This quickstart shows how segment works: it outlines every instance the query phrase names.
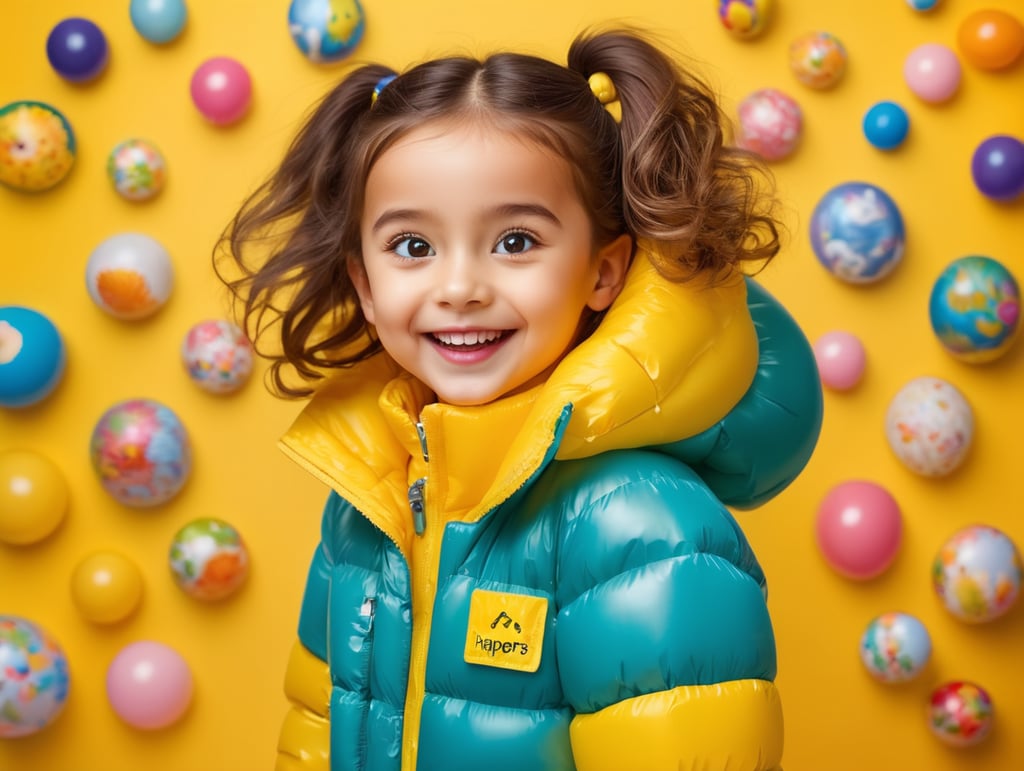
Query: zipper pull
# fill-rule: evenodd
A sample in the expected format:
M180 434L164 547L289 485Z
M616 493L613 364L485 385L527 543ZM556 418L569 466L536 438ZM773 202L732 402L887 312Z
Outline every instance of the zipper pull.
M409 503L413 518L414 530L417 535L422 535L425 530L424 487L426 480L424 476L415 481L409 489L408 494Z
M424 462L429 462L429 457L427 449L427 445L425 428L422 422L416 422L416 429L418 436L422 455Z

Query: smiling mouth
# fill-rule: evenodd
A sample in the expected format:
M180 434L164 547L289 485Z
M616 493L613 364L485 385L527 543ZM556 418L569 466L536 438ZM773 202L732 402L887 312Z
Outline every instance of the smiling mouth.
M431 333L427 336L436 344L447 349L455 351L470 351L482 349L500 342L513 332L510 330L473 330L462 332L439 332Z

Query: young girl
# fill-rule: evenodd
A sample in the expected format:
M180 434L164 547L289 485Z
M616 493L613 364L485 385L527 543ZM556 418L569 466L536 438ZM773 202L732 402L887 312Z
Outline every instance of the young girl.
M753 507L785 488L808 460L820 426L821 397L811 349L789 315L743 273L775 256L779 236L759 163L724 143L721 111L707 87L634 32L607 32L579 37L570 48L567 66L513 53L429 61L396 76L380 65L355 68L320 104L294 141L277 172L248 200L225 235L229 252L242 273L229 281L254 337L276 324L281 348L270 354L275 388L286 396L314 395L282 442L283 450L331 488L285 681L292 704L280 738L278 769L395 770L716 769L755 771L779 767L783 717L775 685L776 655L761 569L726 505Z

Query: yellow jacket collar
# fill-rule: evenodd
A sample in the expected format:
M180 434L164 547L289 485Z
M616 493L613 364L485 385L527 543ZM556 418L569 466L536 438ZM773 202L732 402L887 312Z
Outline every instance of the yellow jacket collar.
M467 520L483 514L526 482L553 448L556 431L565 433L557 447L558 459L581 458L614 449L659 445L689 437L714 424L732 408L751 383L757 363L757 340L746 304L746 286L740 274L715 287L667 281L655 269L648 249L641 246L627 276L625 287L593 335L568 354L545 383L528 392L475 408L432 403L433 394L382 354L334 378L313 398L281 441L284 450L361 509L396 512L395 530L405 529L408 460L421 452L415 422L425 423L433 486L442 470L451 512ZM572 418L565 427L566 407L571 405Z

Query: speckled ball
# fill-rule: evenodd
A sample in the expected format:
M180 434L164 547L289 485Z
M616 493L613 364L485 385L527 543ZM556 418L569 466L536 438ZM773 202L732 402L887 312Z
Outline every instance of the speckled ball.
M993 702L987 691L975 683L957 680L943 683L932 691L927 708L929 727L933 735L947 745L963 748L977 745L987 737L991 731L994 714Z
M73 166L76 155L75 135L67 119L60 111L48 104L35 101L15 101L0 107L0 183L20 192L40 192L52 188L65 178Z
M163 189L166 182L166 164L163 156L155 145L147 140L134 138L120 142L115 146L108 157L107 166L108 177L117 193L127 200L136 201L144 201L153 198Z
M70 682L68 661L62 647L50 633L34 622L15 615L0 615L0 740L34 734L50 725L63 711L69 691Z
M1022 578L1022 562L1020 552L1012 540L999 529L985 525L973 525L957 531L940 549L933 562L932 577L935 590L946 609L957 618L968 623L985 623L1005 615L1015 604L1020 594Z
M966 458L974 437L974 418L972 408L958 389L948 382L937 377L923 376L911 380L894 397L888 407L885 419L885 433L888 444L897 457L909 470L926 477L946 476L956 470Z
M748 39L756 37L764 31L771 18L773 5L772 0L719 0L718 7L719 20L727 31L734 36L741 39Z
M814 31L796 38L791 44L789 50L789 61L791 70L799 82L811 88L821 90L830 88L836 85L845 73L847 64L847 52L840 40L828 32Z
M758 154L769 161L779 161L791 155L799 144L803 128L802 110L794 99L778 89L765 88L754 91L741 101L738 107L739 129L737 145Z
M929 662L932 650L931 638L924 624L916 617L904 612L887 612L873 619L866 628L861 640L860 649L861 660L870 675L878 681L888 684L907 682L917 677Z

